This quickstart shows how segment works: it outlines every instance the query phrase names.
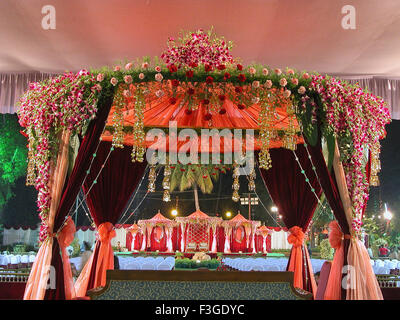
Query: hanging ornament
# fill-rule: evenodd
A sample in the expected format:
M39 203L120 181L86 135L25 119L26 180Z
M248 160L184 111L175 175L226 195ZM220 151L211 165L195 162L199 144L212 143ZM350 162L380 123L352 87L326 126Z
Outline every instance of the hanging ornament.
M164 202L168 202L172 200L171 199L169 190L164 190L163 199Z
M379 139L376 143L372 144L371 149L370 147L371 161L371 169L370 182L370 186L379 186L380 184L378 173L380 172L381 168L381 163L379 158L380 152L380 144Z
M254 168L250 171L250 173L248 177L249 181L248 186L249 191L255 191L255 181L254 181L256 177L256 174Z
M145 144L144 120L145 99L144 92L140 87L138 87L135 94L135 104L134 108L136 120L134 124L133 132L134 142L133 146L132 157L132 162L144 162L144 155L146 151Z
M34 186L35 184L36 177L35 164L35 159L33 151L31 147L31 145L29 145L28 158L27 172L26 181L26 185L29 186Z
M154 192L155 190L156 172L156 167L155 165L151 165L150 167L148 179L149 181L148 188L148 192Z
M115 106L115 111L113 115L113 127L114 129L112 142L112 146L116 148L122 148L124 147L123 143L124 139L123 124L124 117L123 116L123 108L125 104L125 99L123 94L125 85L124 84L120 84L114 97L113 105Z
M239 178L240 172L238 164L235 162L233 165L234 169L233 170L233 177L234 179L232 187L234 191L233 190L232 200L235 202L239 201L240 197L238 192L240 188Z
M272 163L269 151L271 141L274 137L274 132L272 123L274 115L273 109L268 102L268 98L264 103L261 104L261 109L259 117L260 126L259 137L261 144L261 149L259 155L259 167L266 170L270 169L272 167Z
M291 150L296 150L297 146L296 132L294 124L294 115L291 115L289 118L288 128L285 133L285 135L283 140L283 144L284 148Z

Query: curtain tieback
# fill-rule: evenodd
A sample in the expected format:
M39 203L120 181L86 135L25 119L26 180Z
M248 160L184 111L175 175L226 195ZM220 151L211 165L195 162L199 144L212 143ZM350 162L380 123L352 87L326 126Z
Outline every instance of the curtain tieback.
M340 248L344 239L350 239L352 238L350 234L343 234L339 225L337 221L335 220L330 222L329 227L330 230L329 235L329 241L332 248L336 249L336 250Z
M350 239L353 237L349 234L345 234L344 237L344 239Z
M109 222L107 222L100 224L100 226L98 228L98 233L100 242L110 242L112 238L113 238L117 235L116 234L113 224Z
M302 246L304 239L305 235L302 229L303 228L297 227L299 226L295 226L289 229L289 233L290 233L287 239L289 243L293 245L294 247L298 247Z

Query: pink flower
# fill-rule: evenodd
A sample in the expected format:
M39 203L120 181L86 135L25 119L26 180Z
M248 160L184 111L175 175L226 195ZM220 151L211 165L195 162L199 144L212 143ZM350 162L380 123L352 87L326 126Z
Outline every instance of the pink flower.
M138 76L140 80L143 80L145 77L144 73L140 73L139 76Z
M157 73L155 76L155 80L159 82L161 82L163 79L163 77L161 73Z
M267 88L271 88L273 84L271 80L267 80L265 83L265 85Z
M114 67L114 71L120 71L121 67L121 66L118 65Z
M124 82L127 84L131 84L133 80L131 75L127 75L125 76L124 77Z
M282 78L281 80L280 78L280 85L282 86L286 86L287 85L287 81L286 78Z
M268 69L266 68L265 67L262 71L263 75L268 75L269 73Z
M165 93L161 90L157 90L155 93L155 95L159 98L163 96L164 94Z
M297 86L299 82L297 78L292 78L291 80L292 84L293 84Z
M149 66L150 65L146 62L144 62L143 64L142 62L142 67L143 69L147 69Z
M110 81L113 86L116 86L118 82L118 80L114 77L112 77Z
M127 98L131 96L131 94L130 90L124 90L123 92L123 96L127 97Z
M305 95L306 89L304 86L300 86L299 90L298 88L298 93L303 95L304 93Z
M310 77L308 73L304 73L303 76L304 79L309 79Z
M96 76L98 77L96 78L98 82L102 82L104 79L104 74L100 73Z
M132 68L133 64L132 63L128 63L125 65L125 69L128 70L130 70Z
M278 75L281 75L282 73L281 69L277 68L273 71Z
M156 66L155 69L156 72L161 72L161 67L160 66Z
M294 74L294 70L292 69L287 69L287 74L293 75Z
M249 73L252 75L256 74L256 69L254 67L250 67L249 69Z
M252 86L254 88L259 88L260 86L260 82L258 81L253 81Z
M291 91L289 90L285 90L283 93L283 94L285 98L289 98L291 94Z

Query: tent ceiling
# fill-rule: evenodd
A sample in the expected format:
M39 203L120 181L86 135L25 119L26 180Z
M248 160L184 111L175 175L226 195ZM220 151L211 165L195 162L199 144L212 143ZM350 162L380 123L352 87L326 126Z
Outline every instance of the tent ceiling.
M243 58L244 63L257 62L283 68L287 66L298 69L342 75L375 75L387 77L400 77L400 38L397 32L400 28L400 0L371 1L359 0L350 1L356 10L356 30L345 30L341 27L342 7L349 3L345 1L295 0L242 0L204 0L200 1L184 0L139 0L135 1L125 0L81 0L77 1L1 0L0 5L0 72L23 72L30 71L59 72L112 64L121 59L133 60L138 57L160 55L169 36L176 37L180 30L209 29L212 25L219 35L223 35L235 43L234 56ZM56 7L56 30L42 30L42 6L50 3Z

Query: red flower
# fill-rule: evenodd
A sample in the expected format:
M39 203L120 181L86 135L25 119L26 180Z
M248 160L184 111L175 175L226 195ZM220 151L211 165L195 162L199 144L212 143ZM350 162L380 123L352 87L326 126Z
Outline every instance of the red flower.
M207 99L203 99L202 102L203 105L208 105L210 101Z
M238 104L238 109L242 110L246 108L245 107L243 104Z
M219 64L217 68L218 70L222 70L226 69L226 66L222 64L220 66Z
M243 70L243 66L241 64L237 64L237 68L240 72L241 71Z
M172 85L172 86L177 87L179 84L179 80L175 79L174 79L171 81Z
M192 70L190 70L186 72L186 77L188 78L192 78L194 73Z
M225 108L221 108L223 109L220 109L219 114L223 115L224 114L226 113L226 109Z
M224 80L226 80L230 78L231 76L227 71L224 75Z
M188 109L186 109L185 112L186 115L191 115L192 114L192 110Z
M207 121L211 120L212 116L212 114L211 113L207 113L206 115L205 113L204 119Z
M190 67L195 68L199 65L195 62L192 62L190 65Z
M213 70L212 66L208 64L207 64L203 67L205 67L205 71L208 72Z
M213 77L209 76L206 78L206 83L208 84L212 84L214 80Z
M238 93L242 93L243 89L242 87L235 87L235 92Z
M245 75L243 74L239 74L238 79L240 82L244 82L246 79Z
M188 92L189 95L193 95L195 92L196 91L192 88L189 88L187 92Z
M177 72L178 69L177 68L173 63L172 65L168 66L169 71L172 73Z
M175 97L171 97L169 100L169 103L173 105L176 104L177 100Z
M226 98L226 96L224 95L220 95L218 96L221 101L224 101Z

